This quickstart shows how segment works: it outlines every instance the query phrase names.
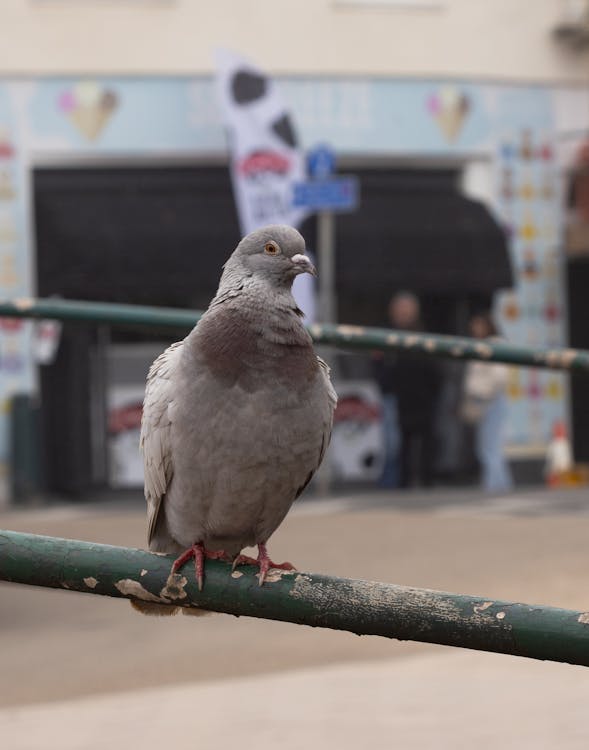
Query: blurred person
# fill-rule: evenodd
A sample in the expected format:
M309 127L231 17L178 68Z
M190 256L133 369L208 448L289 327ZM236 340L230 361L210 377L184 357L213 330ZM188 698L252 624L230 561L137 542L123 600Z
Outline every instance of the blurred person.
M440 377L436 363L429 358L407 351L376 355L374 362L374 374L383 396L383 419L385 438L385 463L381 482L382 486L407 488L416 483L428 487L433 483L434 443L434 419L440 383ZM388 315L391 327L399 330L419 332L423 330L419 299L412 292L399 292L392 297L388 306Z
M497 492L508 492L513 486L511 473L505 455L504 447L507 410L506 388L508 377L508 367L503 364L472 360L468 364L465 371L462 413L463 419L475 426L475 448L481 471L481 485L486 491ZM469 327L472 336L479 339L498 339L497 330L489 312L475 314L470 320Z

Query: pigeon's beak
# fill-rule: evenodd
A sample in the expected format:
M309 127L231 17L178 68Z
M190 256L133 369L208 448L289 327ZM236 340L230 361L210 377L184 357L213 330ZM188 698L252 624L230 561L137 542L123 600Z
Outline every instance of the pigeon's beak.
M314 276L318 276L316 270L314 266L306 255L302 254L297 254L291 257L291 261L293 264L295 271L296 275L303 273L308 273Z

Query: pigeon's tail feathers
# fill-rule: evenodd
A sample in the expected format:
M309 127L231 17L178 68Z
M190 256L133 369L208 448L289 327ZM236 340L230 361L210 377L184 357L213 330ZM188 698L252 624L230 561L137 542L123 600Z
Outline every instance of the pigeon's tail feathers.
M159 617L164 617L176 615L181 611L183 615L200 617L212 614L212 612L192 607L180 607L173 605L160 604L138 600L130 600L130 603L134 610L144 615Z
M158 514L152 528L150 536L148 540L149 548L151 552L177 555L186 549L176 541L170 534L168 527L163 507Z

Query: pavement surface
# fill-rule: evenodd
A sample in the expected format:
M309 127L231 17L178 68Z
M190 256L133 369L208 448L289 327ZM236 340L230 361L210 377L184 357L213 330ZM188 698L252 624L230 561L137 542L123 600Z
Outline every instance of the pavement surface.
M267 621L218 615L207 617L143 618L124 601L0 583L0 745L8 750L119 748L141 746L142 750L171 745L209 747L220 743L260 749L283 747L357 748L360 743L376 748L586 748L589 744L589 669L415 643L404 643ZM469 490L418 493L369 493L300 503L272 539L271 550L276 558L292 560L300 569L584 610L589 610L588 566L589 494L586 490L559 492L534 491L493 498ZM65 505L0 513L0 527L130 546L143 546L145 524L143 508L134 501Z

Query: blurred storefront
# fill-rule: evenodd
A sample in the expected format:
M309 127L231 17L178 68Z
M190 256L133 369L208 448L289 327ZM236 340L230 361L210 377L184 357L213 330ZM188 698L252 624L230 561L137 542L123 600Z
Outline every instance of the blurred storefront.
M280 82L306 147L327 140L340 155L341 168L359 174L363 195L360 211L338 220L338 286L340 321L383 325L386 303L394 290L411 288L423 297L427 327L443 332L463 332L469 311L493 302L507 339L536 347L566 344L562 244L561 175L557 157L558 94L552 87L501 85L468 82L285 78ZM220 267L239 235L226 163L225 141L210 77L176 79L69 79L17 80L0 84L0 175L0 282L4 297L59 294L63 297L204 308L214 291ZM169 334L104 332L66 325L56 363L38 369L30 355L30 325L1 329L4 456L6 452L8 400L13 393L41 389L44 432L50 464L49 483L56 490L78 490L113 478L103 459L110 439L97 437L109 422L124 433L121 409L134 407L123 398L125 375L109 380L109 371L120 371L120 343L132 344L152 356L154 338L163 343ZM522 456L542 453L553 421L567 416L567 383L563 375L513 368L509 391L511 402L510 443ZM566 102L586 106L586 91L570 90ZM105 412L105 398L120 418ZM506 227L510 258L499 223Z

